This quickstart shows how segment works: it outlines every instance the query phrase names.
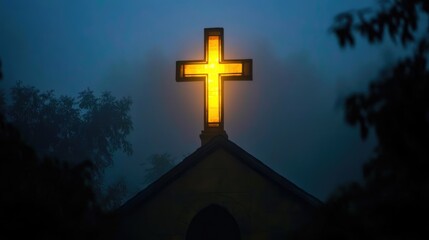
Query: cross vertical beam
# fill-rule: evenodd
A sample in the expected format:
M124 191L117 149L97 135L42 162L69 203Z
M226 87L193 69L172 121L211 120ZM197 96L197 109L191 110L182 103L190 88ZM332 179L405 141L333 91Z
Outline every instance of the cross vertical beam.
M205 91L204 98L204 130L200 136L203 144L208 141L214 136L219 135L227 136L224 130L223 81L228 80L252 80L252 59L242 59L224 60L223 28L206 28L204 31L204 60L188 61L176 61L176 81L180 82L187 81L204 81L204 87Z

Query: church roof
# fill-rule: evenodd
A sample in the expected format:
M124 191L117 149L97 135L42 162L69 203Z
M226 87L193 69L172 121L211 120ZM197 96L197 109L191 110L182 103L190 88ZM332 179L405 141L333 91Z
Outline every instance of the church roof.
M202 146L162 176L126 202L117 211L118 214L123 213L130 209L132 209L139 204L141 204L178 178L189 169L205 158L205 157L219 149L222 149L234 156L243 163L282 188L301 200L313 206L317 206L323 203L320 200L306 192L287 179L276 172L234 143L223 136L217 136L208 143Z

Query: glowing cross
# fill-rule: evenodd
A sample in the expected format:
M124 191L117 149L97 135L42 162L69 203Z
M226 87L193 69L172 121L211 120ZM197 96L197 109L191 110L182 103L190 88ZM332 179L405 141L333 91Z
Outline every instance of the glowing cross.
M206 28L204 31L204 60L196 61L176 61L176 82L186 81L203 80L205 91L204 100L205 104L204 123L205 121L204 130L207 131L218 130L223 131L223 80L252 80L252 59L244 59L224 60L223 28Z

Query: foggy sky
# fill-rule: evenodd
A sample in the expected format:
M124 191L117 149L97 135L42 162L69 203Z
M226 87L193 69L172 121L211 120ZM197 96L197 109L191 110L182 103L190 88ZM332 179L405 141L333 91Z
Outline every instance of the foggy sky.
M323 200L340 184L360 178L362 164L370 155L372 142L361 143L358 129L346 126L339 101L349 93L365 89L367 82L375 77L391 51L391 45L371 46L361 41L355 49L340 49L334 36L327 32L336 13L349 9L375 5L373 1L314 0L310 1L119 1L0 1L0 53L5 78L2 84L6 88L20 81L44 90L53 89L58 94L74 95L88 87L98 92L111 91L116 97L131 96L133 101L131 113L134 129L129 138L133 145L135 155L128 157L118 154L112 167L107 172L108 180L124 177L128 184L131 196L143 187L143 168L141 164L150 154L168 152L179 161L200 146L199 134L203 128L203 82L175 83L175 60L203 59L203 29L207 27L224 27L225 59L252 58L254 69L253 81L225 82L225 129L230 139L254 156L308 192Z

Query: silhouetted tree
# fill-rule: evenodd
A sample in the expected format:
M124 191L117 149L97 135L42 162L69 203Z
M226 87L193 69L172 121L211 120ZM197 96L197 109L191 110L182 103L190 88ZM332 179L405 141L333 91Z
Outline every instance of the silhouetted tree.
M0 188L2 192L0 199L0 213L1 239L21 239L29 235L33 238L40 239L75 239L82 238L87 239L97 237L96 224L100 213L95 202L91 184L91 164L87 161L70 168L66 163L47 158L43 159L38 158L32 149L23 143L20 139L17 130L2 122L0 150L1 159L0 164Z
M297 238L306 239L429 239L428 225L429 205L429 138L429 75L427 59L429 29L425 29L421 37L416 39L419 20L429 18L429 2L420 0L381 1L382 6L378 12L368 9L343 13L337 16L333 29L337 36L341 46L353 45L356 33L366 38L370 43L381 42L387 30L392 41L399 37L403 46L412 46L416 49L413 54L381 72L378 78L371 82L368 92L351 94L345 101L346 119L349 124L359 125L362 139L367 139L369 129L373 129L378 141L373 158L363 166L364 183L352 183L341 188L332 196L316 215L314 221L297 234Z
M116 99L108 92L103 93L97 98L91 90L86 90L80 93L77 99L69 96L56 97L53 91L42 92L34 87L24 86L20 83L11 89L11 101L6 107L6 116L20 131L25 142L34 147L38 155L61 159L73 165L88 159L94 164L94 179L95 189L100 202L105 203L107 209L116 206L121 202L121 198L125 196L126 186L123 181L118 181L103 191L102 186L103 170L112 163L114 151L122 151L128 154L132 154L132 147L126 138L132 129L132 123L129 113L131 102L129 98ZM113 193L122 195L114 196Z
M144 165L147 166L145 170L146 174L145 173L144 183L150 183L157 179L173 167L175 166L175 159L171 157L171 155L167 153L162 153L164 154L154 154L149 157Z
M65 162L48 157L42 158L37 155L34 150L23 141L17 128L6 122L2 110L0 113L0 239L24 239L30 237L36 239L100 239L105 236L102 230L107 222L107 215L103 214L94 196L94 192L92 187L93 165L90 161L82 161L72 166Z
M21 132L26 142L35 148L41 156L54 156L70 162L91 159L97 168L102 170L111 164L114 151L120 150L128 154L132 154L132 147L126 138L132 129L132 123L129 112L132 101L128 98L117 99L108 92L104 92L100 97L96 97L90 89L80 92L77 99L69 96L56 97L52 91L41 92L34 87L24 86L19 82L11 91L11 102L7 108L7 117Z
M339 44L343 47L349 45L354 47L356 34L365 38L371 43L377 43L382 42L387 35L395 42L399 41L405 46L416 41L418 37L418 26L424 25L422 21L426 21L429 14L429 1L425 0L380 0L378 9L371 8L367 8L349 11L338 14L335 18L335 22L331 30L336 34ZM429 25L426 28L425 35L427 36Z

